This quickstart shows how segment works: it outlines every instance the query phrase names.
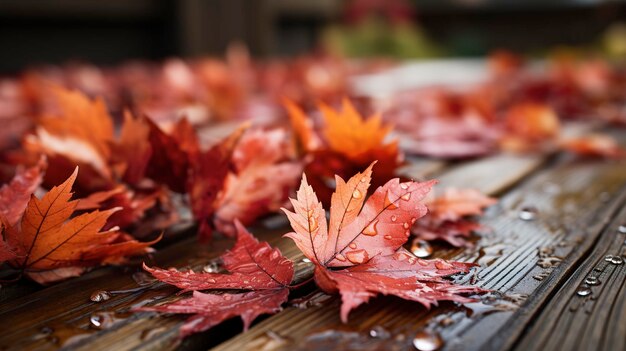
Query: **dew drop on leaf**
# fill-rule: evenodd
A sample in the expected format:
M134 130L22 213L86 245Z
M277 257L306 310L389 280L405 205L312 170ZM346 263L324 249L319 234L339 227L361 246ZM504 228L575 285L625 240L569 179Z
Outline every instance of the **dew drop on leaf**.
M357 189L356 188L353 192L352 197L356 199L360 199L362 197L362 193Z
M380 220L374 220L364 229L363 229L362 233L365 235L372 236L376 236L378 233L377 228L376 228L379 221Z
M362 250L349 251L345 253L346 258L351 262L355 264L360 264L365 262L369 259L368 254L366 250L360 249Z
M400 199L404 200L405 201L409 201L411 197L411 193L409 193L411 192L407 193L401 196Z

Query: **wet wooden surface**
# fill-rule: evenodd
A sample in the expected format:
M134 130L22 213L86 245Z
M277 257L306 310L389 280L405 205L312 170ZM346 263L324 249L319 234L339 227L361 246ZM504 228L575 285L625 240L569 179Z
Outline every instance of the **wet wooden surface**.
M626 343L626 326L621 320L626 310L625 265L616 258L626 254L626 233L619 233L619 226L626 223L626 164L599 160L580 160L564 155L525 156L499 155L487 158L457 163L412 159L402 174L418 179L438 178L442 186L472 187L500 198L499 204L491 208L481 221L488 230L476 236L473 247L458 249L438 244L433 256L480 264L469 274L452 277L460 284L476 285L493 291L474 303L462 305L444 303L428 311L419 304L382 296L352 312L348 324L339 321L339 297L321 294L312 283L294 291L282 312L259 319L247 333L241 333L241 322L235 318L207 331L177 343L177 329L184 320L184 316L165 316L150 312L130 313L129 308L178 299L177 290L152 281L140 270L140 259L129 266L97 269L81 277L43 288L27 282L1 287L0 296L0 349L145 350L165 349L200 350L211 348L220 350L299 349L321 350L334 349L415 349L415 344L450 350L508 350L589 349L620 350ZM148 264L169 267L200 269L234 243L229 239L216 239L211 246L198 245L191 231L187 236L160 248L154 256L145 259ZM311 268L290 240L280 238L289 229L283 216L275 216L250 229L254 234L280 248L285 255L296 261L297 280L302 281L312 274ZM111 299L93 303L89 297L99 291L108 291ZM579 291L586 288L584 280L594 276L601 283L589 286L590 294L582 296Z

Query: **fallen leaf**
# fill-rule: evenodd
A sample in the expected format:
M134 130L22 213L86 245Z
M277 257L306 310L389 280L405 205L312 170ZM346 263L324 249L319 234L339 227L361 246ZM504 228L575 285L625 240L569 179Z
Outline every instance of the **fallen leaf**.
M478 216L483 214L484 209L497 203L497 199L489 197L474 189L466 189L446 188L442 195L427 200L427 205L429 209L429 213L425 216L419 219L412 228L412 232L418 239L427 240L443 240L457 247L469 246L470 242L466 240L473 232L487 229L478 223L467 218L471 216Z
M18 169L14 177L11 182L0 187L0 215L10 226L14 225L19 221L27 206L32 194L40 185L47 166L45 158L41 158L36 166L24 169Z
M53 279L60 279L68 277L62 274L55 274L54 278L41 272L65 268L64 272L73 276L82 268L108 263L121 263L127 256L149 253L149 246L160 239L145 243L140 243L120 234L115 228L108 231L101 231L107 220L117 209L90 212L72 217L78 202L69 200L72 196L71 189L79 172L77 167L70 177L62 184L53 188L40 199L32 195L19 224L7 225L7 220L3 219L5 223L3 236L6 243L17 256L8 263L21 270L30 277L40 283L48 283Z
M553 142L559 134L560 128L560 123L557 115L553 109L548 105L536 103L523 103L514 105L508 109L505 118L505 125L508 133L502 139L501 144L504 149L512 151L518 151L535 150L540 149L543 144Z
M217 229L228 235L234 234L233 222L236 218L244 225L250 224L260 216L277 211L287 202L291 189L295 188L302 171L302 164L294 159L294 155L289 149L285 131L280 129L266 131L258 129L247 131L241 138L233 152L232 159L234 170L227 175L223 190L217 202L214 221Z
M459 263L450 263L442 260L432 261L421 260L401 248L410 235L410 227L428 211L422 201L437 181L401 183L397 178L389 181L365 200L371 179L373 163L365 171L354 176L346 182L337 175L336 179L337 189L331 200L330 220L327 227L324 209L304 176L296 198L292 200L294 212L285 210L294 231L285 235L293 240L298 247L315 265L315 281L322 290L331 293L339 292L342 296L341 318L346 322L349 311L379 294L392 295L419 302L428 307L440 300L466 301L467 299L457 294L480 291L473 287L461 287L442 280L442 276L468 271L470 265Z
M193 297L159 306L142 307L137 310L193 314L180 329L180 336L184 337L190 334L206 330L228 318L240 315L244 322L244 330L248 328L251 322L258 316L265 313L275 313L280 309L280 305L286 301L289 293L289 287L294 275L293 263L282 255L279 250L273 249L265 242L260 243L236 220L237 240L235 246L221 257L224 269L229 273L208 273L182 272L175 270L166 270L144 266L144 268L160 281L176 286L184 291L221 289L242 290L240 293L204 294L194 291Z
M383 185L386 181L394 176L396 169L403 163L403 155L399 152L397 140L387 141L391 127L383 124L381 116L375 116L365 119L358 113L350 101L345 98L342 111L337 111L324 104L320 104L324 125L320 132L321 145L315 148L307 147L305 151L310 160L306 166L305 171L313 187L323 203L329 203L333 188L333 177L337 175L347 177L359 171L374 161L378 160L378 171L372 180L374 186ZM287 105L297 137L301 139L301 145L311 145L311 135L305 131L305 122L302 121L304 113L294 104Z
M566 139L560 142L560 146L563 150L568 151L580 156L587 157L602 157L616 159L626 158L626 150L611 136L603 134L592 134L576 138Z

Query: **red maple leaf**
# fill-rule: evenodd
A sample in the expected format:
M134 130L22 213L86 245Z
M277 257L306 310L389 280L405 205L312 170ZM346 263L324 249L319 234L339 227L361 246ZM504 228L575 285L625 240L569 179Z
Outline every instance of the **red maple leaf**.
M412 232L418 239L427 240L444 240L457 247L471 245L466 239L474 232L485 228L478 223L466 217L482 215L484 209L496 203L496 199L486 196L477 190L473 189L464 189L446 188L443 194L431 200L427 201L429 212L425 217L420 218L412 228Z
M24 169L18 169L16 174L11 182L0 187L0 216L4 218L9 225L15 225L20 219L29 202L31 196L40 185L42 181L46 166L45 158L41 158L36 166Z
M428 212L422 201L436 181L401 183L396 177L380 187L365 201L371 178L373 163L365 171L354 176L347 182L336 175L337 189L331 200L330 220L327 226L324 209L304 176L296 199L292 200L294 212L285 210L294 232L286 234L315 265L315 280L320 288L327 292L340 292L343 303L341 312L342 320L346 322L349 311L379 294L389 294L420 302L428 307L440 300L467 301L458 293L479 291L475 288L455 286L441 278L446 275L467 271L473 265L462 263L450 263L442 260L430 261L421 260L400 248L410 236L410 226Z
M181 337L208 329L226 319L240 315L244 322L244 329L247 330L251 322L258 316L265 313L275 313L288 298L290 284L294 275L293 263L282 255L279 250L273 249L265 242L259 242L236 220L237 240L235 246L221 257L224 269L229 273L205 273L185 272L143 267L156 278L166 283L174 285L186 291L194 290L193 297L158 306L140 308L137 310L193 314L180 329ZM217 290L215 289L242 290L238 293L204 294L196 290Z
M264 214L277 211L285 205L291 190L295 187L302 172L302 166L300 162L294 160L294 153L289 146L285 131L281 129L266 131L258 129L247 131L241 138L233 152L232 161L234 170L228 173L223 191L217 201L214 221L218 230L226 234L234 233L233 223L236 218L244 225L251 224L255 219Z

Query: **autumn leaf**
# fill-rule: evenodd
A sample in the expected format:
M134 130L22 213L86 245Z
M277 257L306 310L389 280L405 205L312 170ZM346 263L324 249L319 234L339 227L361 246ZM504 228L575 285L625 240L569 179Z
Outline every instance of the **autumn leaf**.
M285 235L293 240L298 247L315 265L315 281L322 290L330 293L339 292L342 296L341 320L346 321L349 311L379 294L388 294L419 302L428 307L440 300L466 301L458 294L478 290L470 287L459 287L442 280L443 276L467 271L471 265L441 261L422 261L401 248L410 235L410 228L416 221L427 213L427 208L422 202L436 181L402 183L396 178L381 186L366 200L367 190L370 185L373 163L365 171L354 176L346 182L340 177L336 177L337 189L331 199L330 220L327 226L324 208L304 176L296 198L291 200L295 211L284 210L294 231Z
M287 202L291 189L295 188L303 168L300 162L294 160L294 155L290 150L285 131L278 129L267 131L258 129L247 131L241 138L234 150L232 156L232 162L234 170L227 175L223 190L217 202L214 220L217 228L223 233L228 235L234 233L233 223L236 218L244 225L250 224L260 216L277 211Z
M0 216L11 226L16 224L20 219L24 211L27 206L32 194L40 185L47 165L45 158L41 158L36 166L25 169L18 169L16 174L11 182L0 187Z
M468 189L446 188L441 196L435 197L432 201L428 201L427 204L429 211L428 217L438 221L456 221L467 216L482 215L484 209L497 203L496 199L485 195L476 189Z
M412 232L418 239L427 240L444 240L457 247L471 245L466 239L474 232L485 229L478 223L467 217L482 215L484 209L495 204L497 200L493 198L486 196L479 191L474 189L466 189L446 188L443 194L427 201L429 212L426 216L420 218L412 228Z
M303 119L304 113L294 104L286 104L297 137L301 139L300 143L305 146L306 153L311 159L305 170L311 184L323 203L329 203L333 188L332 182L335 175L347 177L359 171L375 160L379 160L378 171L372 180L373 185L378 186L383 185L385 181L393 177L396 169L403 163L403 155L399 152L397 140L387 141L391 127L383 124L381 116L375 116L365 119L358 113L350 101L345 98L341 112L336 110L324 104L320 104L324 125L316 139L308 128L311 122L306 123ZM312 147L315 139L321 140L320 147Z
M548 105L536 103L522 103L511 106L506 113L505 118L505 123L507 134L503 138L500 145L507 150L516 151L539 150L542 144L554 142L560 131L560 123L556 112Z
M174 131L170 134L165 132L155 123L147 117L142 120L149 126L149 138L152 154L146 168L146 175L150 178L160 183L166 184L170 189L176 192L183 193L186 191L188 173L191 166L192 158L196 157L195 153L199 148L197 139L195 133L188 132L191 127L185 118L179 120L175 126ZM191 150L195 154L190 154Z
M42 154L47 155L49 166L45 179L45 185L50 186L62 182L67 174L78 164L82 170L81 175L77 181L80 190L104 190L112 184L112 173L108 164L111 153L110 145L114 138L112 117L108 114L103 99L91 100L80 92L66 90L58 87L54 87L49 90L56 99L60 115L53 116L49 115L42 116L38 121L35 133L24 138L24 148L28 153L38 155Z
M16 257L9 261L10 265L20 270L33 279L42 284L80 274L84 268L107 263L119 263L124 261L127 256L149 253L149 246L161 238L152 242L140 243L118 232L116 228L106 231L101 230L110 216L118 210L94 211L72 217L78 203L76 200L70 200L72 196L71 190L79 172L77 167L74 172L64 183L53 188L40 199L32 195L24 212L20 222L14 225L8 225L7 219L1 218L5 224L3 236L6 245L14 252Z
M240 138L248 127L248 125L242 125L227 137L213 146L208 150L196 153L191 162L186 185L186 190L190 199L192 212L195 218L199 223L199 236L201 240L208 240L212 237L213 223L213 215L216 210L217 200L220 193L223 190L225 181L231 167L231 156Z
M498 147L497 142L501 134L496 126L478 118L464 117L455 119L435 118L429 118L419 121L419 128L414 128L400 143L402 148L407 153L447 159L454 159L484 156L497 151Z
M111 160L120 178L130 185L137 185L145 176L147 167L153 153L151 145L149 141L151 126L143 120L139 118L135 118L129 111L125 111L124 116L124 122L121 128L121 132L118 140L111 146L113 151Z
M294 275L293 263L282 255L278 249L272 249L266 242L260 243L236 220L237 240L235 246L221 257L223 267L229 273L208 273L182 272L174 270L166 270L144 266L146 270L159 280L187 291L194 290L193 297L159 306L142 307L137 310L171 313L193 314L180 329L180 336L184 337L190 334L206 330L228 318L240 315L244 322L244 329L247 330L251 322L258 316L265 313L275 313L288 298L289 286ZM242 290L238 293L204 294L195 290L217 290L215 289Z
M568 151L580 156L587 157L603 157L613 159L617 159L626 158L626 151L615 139L608 135L602 134L593 134L584 136L576 138L561 140L560 146L563 150Z

